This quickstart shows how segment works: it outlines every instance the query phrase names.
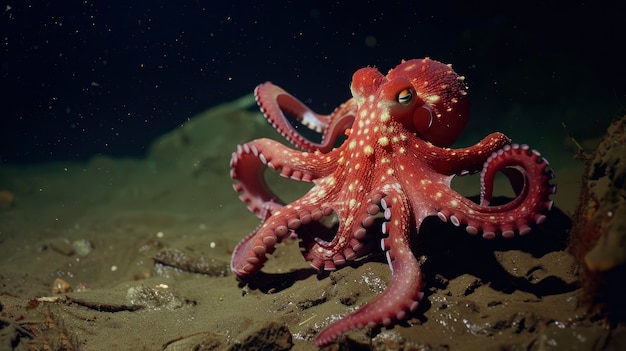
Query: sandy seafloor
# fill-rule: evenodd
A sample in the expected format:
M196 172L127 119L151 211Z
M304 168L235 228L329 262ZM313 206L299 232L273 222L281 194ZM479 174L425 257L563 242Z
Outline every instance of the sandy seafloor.
M314 350L313 337L331 321L365 303L383 291L391 275L381 254L374 254L320 278L302 258L294 239L280 245L257 281L243 288L228 269L230 254L237 242L258 225L258 220L242 204L230 185L229 160L237 144L261 137L280 138L253 108L253 99L249 96L210 110L154 142L146 159L115 159L100 155L85 163L61 162L41 165L0 167L0 189L15 194L14 204L0 213L0 349L135 350L159 350L286 349L293 342L292 350ZM458 146L469 145L498 128L518 142L530 144L548 158L557 175L558 192L553 198L557 207L544 227L522 238L488 241L467 235L435 219L429 220L415 246L426 276L425 296L418 311L408 320L388 329L352 331L340 341L342 349L507 350L616 350L625 339L622 328L608 330L603 320L580 307L576 264L566 251L568 220L577 206L583 163L573 159L574 150L558 119L536 128L529 124L483 124L472 121ZM298 198L308 187L269 176L277 192L287 199ZM154 257L174 258L183 267L207 268L205 273L188 272L155 263ZM470 196L478 193L478 177L454 183L457 190ZM53 295L54 279L61 278L75 291ZM593 151L594 135L580 141Z

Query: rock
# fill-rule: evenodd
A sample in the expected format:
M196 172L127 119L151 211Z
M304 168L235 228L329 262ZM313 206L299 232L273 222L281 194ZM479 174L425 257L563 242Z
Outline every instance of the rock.
M228 351L240 351L244 350L249 351L277 351L290 350L293 345L293 340L292 335L287 326L285 325L274 322L267 322L264 326L249 333L241 342L237 342L228 349Z
M162 351L182 351L186 350L203 351L223 350L224 339L223 335L209 332L201 332L181 337L170 341L165 344Z
M626 272L626 116L613 121L594 153L586 159L587 167L583 177L583 184L578 207L575 213L570 248L581 267L580 281L585 293L584 300L606 313L610 320L626 322L626 304L623 297L626 293L626 287L623 283Z
M151 309L165 308L170 310L174 310L189 305L195 305L195 302L187 299L170 290L166 287L162 288L154 288L143 286L133 286L128 289L126 298L131 305L140 306Z
M0 190L0 211L1 211L7 210L13 207L15 203L15 196L12 192L4 190Z
M153 259L157 265L159 264L179 269L186 272L205 274L214 277L223 277L229 275L229 264L211 257L206 257L189 252L171 248L164 248L157 253Z
M71 256L75 253L73 245L70 243L68 239L62 238L56 238L49 242L49 245L52 250L62 255L67 256Z

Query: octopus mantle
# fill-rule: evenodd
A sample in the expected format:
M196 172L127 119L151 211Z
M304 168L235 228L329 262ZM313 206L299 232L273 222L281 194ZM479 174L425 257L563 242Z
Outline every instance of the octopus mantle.
M241 280L258 272L279 242L291 236L298 236L305 258L318 271L331 271L366 253L372 247L364 244L373 239L380 240L392 272L391 282L383 293L355 312L327 327L318 334L315 344L322 346L329 344L345 331L366 326L390 325L415 311L422 297L422 275L419 264L410 247L425 217L434 215L457 226L462 226L471 235L481 235L488 240L499 235L508 238L529 233L534 226L543 222L552 205L549 197L557 188L549 183L553 174L540 154L525 145L511 144L509 138L500 133L492 133L471 147L456 149L447 148L459 137L468 120L468 102L463 77L457 75L450 66L430 59L406 60L385 75L370 67L360 69L353 75L351 89L353 97L329 115L320 115L280 88L268 82L258 86L255 92L258 104L266 117L288 140L302 151L292 149L270 139L258 139L238 147L231 160L231 177L236 181L234 187L241 199L262 221L261 225L238 244L232 253L231 269ZM268 187L262 177L266 168L279 171L282 176L298 181L313 182L313 189L295 201L285 205ZM452 177L480 172L481 191L479 203L475 203L450 188ZM494 176L498 171L508 176L517 196L505 205L490 206ZM288 116L294 117L302 124L322 134L321 142L310 141L296 130ZM323 218L332 216L338 222L332 226L324 225ZM345 133L348 139L339 141Z

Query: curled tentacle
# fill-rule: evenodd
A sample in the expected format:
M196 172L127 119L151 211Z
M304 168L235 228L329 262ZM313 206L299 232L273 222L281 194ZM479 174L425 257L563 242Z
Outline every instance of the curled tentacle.
M348 100L329 115L322 115L315 112L299 100L281 88L269 82L258 85L255 91L255 97L262 112L275 129L281 133L287 140L295 146L305 151L319 151L325 153L333 149L337 141L354 122L356 110L356 105L352 99ZM316 132L322 134L322 139L320 143L309 140L295 128L288 119L287 115L293 116L303 125Z
M281 176L299 181L309 182L326 175L332 171L330 167L326 166L327 158L313 153L304 153L290 149L275 141L267 139L259 139L237 147L237 151L233 153L230 164L231 168L230 177L237 181L232 187L240 194L240 198L257 217L264 219L278 209L282 207L283 203L272 191L267 185L263 176L266 167L280 171Z
M281 216L273 215L267 218L259 227L249 234L237 245L233 251L231 259L231 269L240 279L260 270L267 260L267 254L272 254L275 249L275 245L285 239L292 231L292 227L297 227L297 223L298 219L296 211L287 206L275 212L274 214L285 213Z
M448 193L447 201L456 203L457 207L441 208L438 213L439 218L445 221L449 221L456 226L465 225L467 233L474 234L482 233L484 238L494 238L498 233L505 237L513 237L516 231L521 235L529 233L532 225L544 223L546 216L546 212L550 211L553 202L548 197L556 192L556 187L549 182L554 176L552 169L547 169L548 163L538 152L531 150L525 145L519 145L513 144L495 152L486 160L481 175L481 204L476 204L452 191ZM509 178L517 197L510 202L500 206L488 206L493 192L493 181L495 174L502 170Z

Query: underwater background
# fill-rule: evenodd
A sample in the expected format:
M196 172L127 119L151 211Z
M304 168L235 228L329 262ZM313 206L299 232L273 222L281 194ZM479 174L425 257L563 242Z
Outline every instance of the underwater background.
M450 64L468 81L473 110L467 133L506 120L504 133L529 124L541 128L548 118L556 121L557 130L545 128L545 137L560 137L565 134L559 123L566 121L575 135L603 131L611 118L624 106L625 85L623 3L618 1L561 3L549 1L503 2L489 1L445 1L409 3L400 1L366 1L356 5L332 1L209 2L197 1L151 1L98 3L90 1L44 2L8 2L1 13L2 43L0 61L3 110L0 132L0 160L4 163L30 163L63 160L86 160L95 155L138 157L145 155L149 143L162 133L172 130L202 110L250 93L257 84L269 80L281 86L320 112L328 113L350 97L349 84L352 73L363 66L375 66L384 72L405 59L428 57Z

